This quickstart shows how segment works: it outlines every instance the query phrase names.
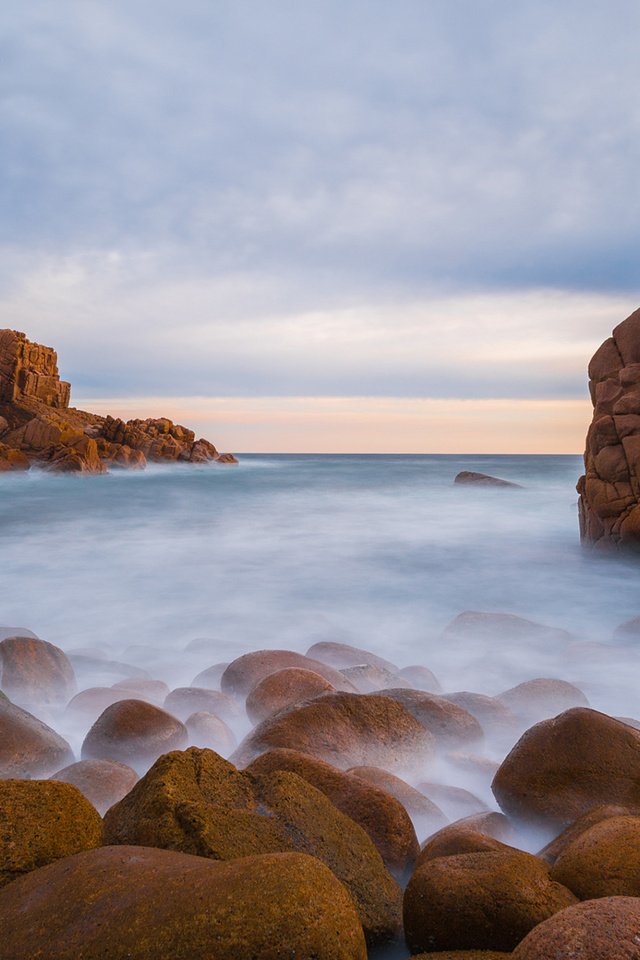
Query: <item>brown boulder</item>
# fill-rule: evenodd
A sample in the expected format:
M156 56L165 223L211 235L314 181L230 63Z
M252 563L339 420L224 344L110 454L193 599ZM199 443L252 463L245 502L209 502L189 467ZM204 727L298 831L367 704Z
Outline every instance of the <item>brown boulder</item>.
M221 692L205 688L189 687L183 687L172 690L167 696L163 705L165 710L183 721L195 712L210 712L229 722L237 721L241 716L241 711L236 701L231 697Z
M441 693L441 685L434 673L426 667L418 665L414 665L400 669L397 674L400 678L409 680L413 688L433 693Z
M422 691L400 688L398 689L385 689L384 695L397 701L435 737L437 745L441 748L454 748L483 740L483 730L477 720L466 710L440 696Z
M192 682L193 686L202 688L219 690L221 678L229 664L228 662L223 662L211 666L202 671L196 676Z
M515 714L501 699L467 691L460 691L441 695L446 699L467 711L478 720L486 735L490 737L496 737L501 740L513 737L521 727Z
M112 689L128 691L130 697L134 697L154 704L157 706L162 706L169 692L169 688L165 682L158 680L138 678L133 677L120 680L112 684Z
M461 471L454 477L454 483L478 486L502 487L511 488L522 489L522 485L511 481L509 481L479 472L469 471Z
M399 671L393 663L369 651L345 643L325 641L321 641L313 644L308 650L306 656L318 660L340 670L351 667L366 664L377 667L383 671L395 674Z
M299 668L287 668L268 675L250 691L245 704L248 717L254 725L283 710L303 701L313 699L324 694L336 692L334 686L317 672Z
M362 664L344 668L340 672L360 693L371 693L401 686L412 687L410 683L397 675L379 667L369 664Z
M165 752L186 747L188 740L187 728L180 721L163 710L140 700L127 699L119 701L106 708L88 732L82 746L82 759L103 759L114 760L135 766L149 764Z
M559 912L539 925L518 945L513 953L514 960L638 960L640 953L638 942L640 926L640 899L633 897L609 897L576 904Z
M189 716L185 721L188 733L189 745L213 750L225 757L232 753L237 748L237 741L233 732L222 719L211 713L203 711L198 711Z
M0 641L0 657L1 675L0 684L8 696L21 704L62 704L67 702L76 692L76 682L73 668L69 660L61 649L45 641L32 637L11 637Z
M279 960L286 956L324 960L367 960L362 929L348 893L324 865L315 858L293 853L270 854L221 863L176 852L125 846L102 848L70 857L14 882L0 893L0 923L3 929L2 960L76 960L83 957L104 960L157 960L161 957L176 960Z
M74 756L68 743L52 729L31 714L0 696L0 777L46 777L61 766L73 762Z
M611 803L637 808L640 803L640 732L601 713L585 708L574 708L530 728L516 744L501 765L493 781L492 788L500 807L515 819L562 828L594 806Z
M569 888L582 900L611 896L640 897L640 817L622 816L604 819L582 832L560 852L551 870L551 877Z
M370 766L358 766L352 768L347 772L352 776L365 780L390 794L400 802L414 822L418 835L422 837L430 835L447 824L448 820L442 810L432 801L401 778L378 767Z
M425 781L417 783L417 789L444 812L445 816L451 820L455 820L488 810L487 805L468 790L462 788Z
M503 960L503 958L512 956L512 952L490 951L481 950L461 951L453 950L455 951L442 951L416 954L411 957L411 960Z
M95 809L75 786L51 781L27 780L0 780L0 886L4 886L23 874L60 859L100 845L102 841L102 820Z
M132 693L126 690L120 690L109 687L90 687L79 692L68 703L66 709L67 714L77 719L93 723L107 707L115 703L132 697Z
M336 690L352 692L356 689L340 672L332 667L304 655L286 650L261 650L244 654L230 663L222 675L220 685L222 692L245 698L256 685L267 676L280 670L293 667L309 670L319 674L334 686Z
M240 766L245 766L259 754L278 747L295 749L316 757L342 769L354 766L375 765L391 769L427 762L433 754L435 738L400 703L385 696L335 693L320 698L269 718L261 723L243 741L232 759Z
M84 760L72 764L56 772L48 779L75 785L102 816L114 804L123 798L132 788L138 780L138 775L132 768L124 764L108 760Z
M547 866L541 861L525 852L501 852L471 853L428 860L415 871L405 892L403 913L407 943L413 951L421 951L478 949L510 951L538 924L575 901L573 893L550 879Z
M419 849L416 834L410 818L401 802L373 784L345 773L326 763L294 750L276 749L261 755L246 768L248 773L255 775L283 771L295 773L326 795L340 811L360 825L372 839L389 871L396 877L402 877L410 873Z
M125 798L109 810L105 818L106 842L162 847L214 859L227 860L264 853L293 851L310 854L322 860L345 885L352 896L369 944L384 942L396 936L400 926L400 889L385 868L379 853L365 831L336 808L323 793L293 773L277 772L255 776L239 771L212 751L192 748L186 751L169 753L161 757Z
M610 817L633 815L629 809L618 805L604 804L590 809L567 827L544 847L537 855L551 865L554 864L561 852L579 836L597 823Z
M521 683L498 695L496 699L513 712L519 719L528 724L552 717L573 707L588 707L589 703L582 691L574 685L563 680L543 678L538 678Z
M461 820L439 831L426 841L417 857L415 866L416 870L428 861L441 857L447 857L470 853L493 852L514 852L515 848L468 826Z

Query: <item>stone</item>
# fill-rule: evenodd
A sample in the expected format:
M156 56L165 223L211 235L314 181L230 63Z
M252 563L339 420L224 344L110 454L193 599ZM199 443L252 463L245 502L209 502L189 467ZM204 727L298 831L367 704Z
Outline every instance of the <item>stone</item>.
M486 851L438 858L426 861L414 873L405 892L403 912L407 943L412 951L424 951L477 949L511 951L534 927L562 909L576 902L571 892L549 878L548 867L532 855L521 852Z
M568 907L537 926L521 941L512 954L514 960L639 960L638 933L640 926L640 899L635 897L609 897L601 899L591 900Z
M240 766L245 766L261 753L280 747L298 750L325 761L341 769L357 766L373 765L392 770L428 762L434 754L435 742L433 735L397 701L377 694L361 695L341 692L327 695L271 717L259 724L243 741L231 759Z
M108 706L125 699L131 699L132 693L126 690L120 690L110 687L92 687L80 691L67 703L66 713L76 720L93 723Z
M461 471L454 477L454 483L458 484L480 486L485 486L522 489L522 485L514 482L494 477L483 473L472 471Z
M514 643L533 645L541 644L546 648L550 644L561 646L572 639L568 631L544 625L509 613L495 612L465 611L453 619L443 631L442 640L448 642L460 640L472 642L475 646L480 640L489 641L491 645L509 646Z
M470 853L493 852L514 852L515 848L498 840L467 825L461 820L437 832L424 843L416 860L415 866L416 870L428 861L441 857L447 857Z
M299 668L287 668L269 675L257 683L247 697L245 705L247 714L252 723L256 724L281 711L306 700L313 699L324 694L336 692L335 687L319 674L313 671Z
M411 960L502 960L502 958L513 956L511 952L477 950L465 951L442 951L416 954L412 956Z
M387 688L410 687L410 683L397 675L379 667L369 664L362 664L341 669L342 674L360 693L371 693L381 691Z
M45 777L61 767L74 761L74 756L69 744L51 728L31 714L10 702L6 698L0 697L0 778Z
M6 329L0 331L0 401L14 403L24 398L31 398L51 407L64 409L69 406L70 385L59 379L56 354L53 349L30 342L23 333Z
M378 850L388 870L399 879L409 876L419 849L415 829L403 804L392 795L370 782L343 772L326 763L294 750L276 749L261 755L246 768L248 772L255 775L280 771L286 771L297 774L323 793L344 814L360 825L370 837Z
M640 732L606 715L587 708L572 708L556 717L536 724L523 735L502 763L493 781L492 790L502 810L515 819L550 828L562 829L594 806L613 803L637 809L640 802Z
M130 696L152 703L158 706L162 706L170 691L168 685L163 681L151 679L135 678L126 678L112 684L113 689L118 690L127 691Z
M62 650L56 646L40 639L31 637L8 637L0 642L1 686L8 696L22 705L60 705L67 702L76 692L76 681L73 667Z
M397 701L435 737L437 745L442 749L464 746L482 741L484 732L477 720L465 709L440 696L422 691L401 688L397 689L385 689L384 695Z
M393 674L398 674L398 668L391 662L367 650L344 643L325 641L321 641L313 644L308 650L306 655L329 665L339 670L350 667L366 664L377 667L383 671Z
M488 810L487 806L483 801L468 790L458 787L426 781L420 781L416 786L418 790L441 809L447 818L454 821L458 819Z
M584 830L561 850L551 869L551 876L574 892L579 899L584 900L610 896L627 896L640 897L640 816L619 816L605 818Z
M106 708L87 733L82 746L82 759L105 759L118 761L135 767L151 763L164 753L185 747L188 741L187 729L181 721L159 708L140 700L129 699L119 701Z
M258 682L271 674L286 668L297 668L309 670L322 676L339 691L356 692L356 688L337 670L332 667L304 655L286 650L260 650L244 654L230 663L222 675L220 685L222 691L245 699Z
M434 673L429 668L418 665L401 668L397 673L398 677L410 681L412 687L416 689L438 694L442 691L441 685Z
M61 858L101 845L103 836L102 820L95 809L75 786L52 781L0 779L0 888L12 882L22 875Z
M231 723L241 718L241 710L237 703L232 697L220 692L204 688L190 687L181 687L173 690L168 694L164 702L164 710L184 721L189 716L195 712L207 712L212 713Z
M226 758L237 748L237 741L234 733L224 721L213 713L198 711L189 716L185 721L188 733L189 745L204 748L210 748Z
M517 731L521 730L518 719L512 710L501 699L467 691L460 691L441 695L446 699L465 710L477 719L488 737L495 737L501 740L513 738Z
M521 683L498 695L496 699L506 706L521 720L528 724L552 717L572 707L588 707L589 703L586 697L578 687L564 680L543 678L538 678Z
M192 686L209 689L220 690L220 683L222 676L230 662L222 662L224 663L215 664L199 673L192 681Z
M537 855L552 866L562 851L585 831L597 823L610 817L615 817L631 815L632 811L625 807L613 804L603 804L589 809L550 841Z
M255 775L240 771L212 751L191 748L183 752L174 751L161 757L125 798L109 810L105 817L105 842L154 846L221 860L231 860L256 854L293 851L319 857L346 886L354 901L369 945L386 942L396 937L400 928L401 890L389 873L368 834L348 817L341 813L323 793L295 774L287 772Z
M138 779L137 773L129 766L115 761L94 759L76 762L56 772L48 779L70 784L78 788L83 795L95 808L101 816L114 804L123 798L133 787Z
M52 864L13 883L0 892L0 924L3 930L2 960L76 960L83 957L104 960L157 960L161 957L176 960L279 960L286 956L324 960L366 960L367 953L361 925L348 892L325 865L315 858L295 853L268 854L222 863L178 852L121 845L88 851Z
M365 780L390 794L400 802L413 820L419 837L429 836L448 823L448 819L440 808L432 801L401 778L382 769L372 766L361 766L352 768L347 772L353 776Z
M637 357L640 340L640 310L636 310L614 329L612 337L605 341L593 357L589 367L589 388L594 408L593 419L587 433L584 458L585 472L578 481L580 534L583 544L600 549L624 549L637 550L640 546L640 418L640 381Z

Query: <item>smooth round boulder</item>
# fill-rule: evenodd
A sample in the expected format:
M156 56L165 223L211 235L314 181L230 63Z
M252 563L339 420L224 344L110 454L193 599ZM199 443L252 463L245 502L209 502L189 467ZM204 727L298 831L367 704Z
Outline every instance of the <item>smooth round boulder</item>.
M307 651L306 656L318 660L339 670L364 664L368 664L379 668L395 675L399 669L391 662L367 650L344 643L331 641L320 641L313 644Z
M469 853L492 852L513 852L515 848L469 826L462 820L437 832L424 843L416 860L415 868L416 870L426 862L441 857L446 857Z
M324 793L339 810L363 828L375 844L388 870L398 878L405 878L412 870L419 848L415 830L410 817L401 802L384 790L367 781L343 772L324 762L294 750L275 749L260 756L245 769L252 775L283 771L295 773Z
M343 668L340 672L360 693L371 693L401 686L411 686L410 682L404 680L396 674L370 664L361 664L355 666Z
M420 781L417 785L417 789L440 808L448 819L454 821L464 817L489 810L487 806L482 800L466 789L427 781Z
M503 692L495 698L510 710L522 721L529 724L554 716L573 707L589 707L589 703L585 695L578 687L564 680L547 678L537 678L519 684Z
M530 728L516 744L500 766L493 780L492 789L501 809L514 819L547 827L564 828L592 807L604 804L619 804L633 809L640 808L640 732L606 715L587 708L573 708L552 719L543 721Z
M252 723L256 724L279 712L305 700L310 700L327 693L336 692L334 686L317 672L299 668L286 668L269 675L258 682L248 695L245 704L247 714Z
M511 952L475 950L467 951L442 951L416 954L412 956L410 960L503 960L503 958L512 956Z
M629 809L619 805L609 804L604 804L592 808L563 830L540 850L536 855L551 865L554 864L561 852L579 836L597 823L608 818L633 815Z
M22 705L60 705L66 703L76 692L76 680L73 668L65 653L59 647L34 637L15 636L6 638L0 642L0 685L10 699Z
M609 897L582 902L564 909L534 928L515 949L512 955L515 960L637 960L640 955L639 941L640 921L640 898L630 897Z
M183 687L172 690L167 696L163 705L164 709L172 715L183 721L196 712L204 712L213 713L227 722L237 721L241 716L241 711L236 701L231 697L221 692L205 688L189 687Z
M109 960L157 960L161 957L179 960L241 960L281 960L285 955L323 960L367 960L362 929L349 894L328 869L316 858L294 853L255 856L224 863L172 851L126 846L103 848L76 855L32 873L0 891L0 924L3 930L2 960L76 960L81 957Z
M488 737L495 737L502 741L506 738L511 738L511 744L522 728L521 724L512 710L504 703L500 699L468 691L457 691L457 692L442 694L444 698L464 709L477 719Z
M440 696L422 691L403 688L388 688L383 694L397 701L433 735L439 748L451 749L476 743L483 740L483 730L478 721L465 709Z
M611 896L640 897L640 817L623 816L604 819L582 832L561 851L551 869L551 877L571 889L582 900Z
M355 692L355 688L338 670L318 660L287 650L260 650L245 654L230 663L222 675L219 686L223 692L245 699L256 684L269 675L283 669L293 667L310 670L319 674L331 683L337 691Z
M373 946L396 938L401 926L401 888L388 872L370 836L357 824L338 810L323 793L294 773L278 771L255 775L240 771L211 750L192 748L163 755L123 800L110 809L105 816L105 842L161 847L219 860L230 860L262 853L297 852L319 857L343 883L353 898L368 943Z
M147 765L166 752L186 747L188 740L187 728L179 720L160 708L140 700L128 699L117 702L106 709L89 730L82 745L82 759L104 759L115 760L132 766Z
M120 680L112 684L113 689L128 691L129 697L133 697L150 702L161 707L170 691L168 686L165 681L132 677Z
M546 864L527 853L499 851L464 854L429 860L414 872L405 892L403 913L407 943L414 952L424 951L477 949L511 951L535 926L565 907L575 903L575 897L569 890L550 880Z
M378 767L370 766L352 767L348 772L351 775L367 781L390 794L400 802L413 820L419 837L429 836L448 823L448 819L440 808L432 801L401 778Z
M109 760L94 759L76 762L56 772L48 779L75 785L102 816L114 804L123 798L132 788L138 780L138 775L133 769L125 764Z
M132 695L129 691L116 689L109 687L90 687L79 692L68 703L66 709L67 714L78 721L93 723L108 706L125 699L130 699Z
M101 845L103 837L102 821L97 811L74 785L52 781L30 780L0 780L0 887L15 881L20 876L61 858Z
M73 762L74 756L69 744L51 728L28 712L13 704L4 697L0 697L0 778L17 777L46 777L60 767Z
M230 662L222 662L224 663L215 664L200 672L192 681L192 686L202 688L220 690L220 683L222 676Z
M189 745L202 748L209 748L226 757L234 751L237 745L237 741L233 732L223 720L214 714L204 711L197 711L186 719L186 725L188 733Z
M231 759L239 766L245 766L261 753L280 747L299 750L341 769L357 766L373 765L391 769L428 763L434 753L434 737L400 703L383 695L359 695L342 692L328 695L271 717L261 723L247 736Z

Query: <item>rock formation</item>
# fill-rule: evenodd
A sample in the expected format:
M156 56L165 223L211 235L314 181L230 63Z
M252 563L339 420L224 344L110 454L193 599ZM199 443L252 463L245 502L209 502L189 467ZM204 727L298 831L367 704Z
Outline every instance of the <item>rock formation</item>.
M34 463L47 469L62 472L105 473L109 467L144 468L148 462L204 462L237 463L232 454L220 454L208 440L196 439L194 432L165 418L123 421L109 416L104 417L69 407L70 384L59 379L56 352L52 349L29 341L23 333L7 329L0 331L0 472L28 469Z
M601 345L589 363L589 387L594 409L593 418L587 434L585 456L585 475L578 480L580 529L582 542L599 547L629 547L640 550L640 308L614 329L612 336Z

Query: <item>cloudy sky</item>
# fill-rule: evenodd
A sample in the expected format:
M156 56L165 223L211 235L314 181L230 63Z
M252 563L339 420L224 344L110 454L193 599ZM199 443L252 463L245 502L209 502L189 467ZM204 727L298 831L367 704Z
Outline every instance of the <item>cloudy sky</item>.
M74 404L125 415L168 414L196 426L225 450L579 452L590 413L585 378L587 360L612 327L639 305L637 172L640 168L640 6L636 0L610 0L606 5L572 0L184 0L33 0L3 7L0 17L1 114L0 323L57 348L62 375L72 381Z

